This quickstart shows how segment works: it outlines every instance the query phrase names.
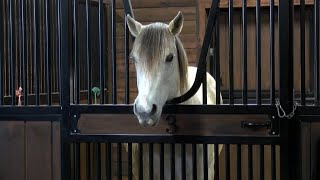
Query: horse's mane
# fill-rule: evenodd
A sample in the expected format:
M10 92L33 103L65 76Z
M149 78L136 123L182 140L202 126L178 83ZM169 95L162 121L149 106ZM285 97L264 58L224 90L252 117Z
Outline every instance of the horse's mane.
M157 68L159 61L155 61L156 58L152 57L159 57L167 55L170 52L166 52L166 49L168 49L169 39L171 35L167 27L164 23L155 23L148 25L142 30L140 34L135 40L134 45L132 51L137 52L139 57L143 57L149 61L143 62L147 72L153 67ZM177 55L179 64L180 86L180 93L184 93L187 87L187 74L188 62L185 50L179 38L177 36L175 39L175 45L177 49Z

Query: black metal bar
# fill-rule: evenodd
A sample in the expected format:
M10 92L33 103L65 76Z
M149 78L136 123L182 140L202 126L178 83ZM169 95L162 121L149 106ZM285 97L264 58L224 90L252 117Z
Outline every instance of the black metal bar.
M90 148L91 144L92 143L86 143L86 178L87 180L91 180L91 146Z
M3 76L4 66L4 41L4 29L5 17L5 13L4 9L5 3L3 0L0 4L0 11L1 9L0 16L1 16L0 23L0 106L4 104L4 96L3 92L4 80Z
M277 178L276 173L276 147L275 145L271 145L271 178L272 180L276 180L277 179L276 176Z
M127 23L126 18L123 19L125 19L124 23L124 27L125 45L124 51L125 59L125 103L128 104L129 104L130 100L130 83L129 72L130 74L129 65L129 53L130 55L129 48L129 35L130 37L128 26L127 28Z
M95 152L96 156L94 157L96 157L95 170L96 170L95 175L95 179L97 180L101 180L101 143L96 143L95 146Z
M132 143L128 143L128 180L132 180Z
M271 97L269 98L271 99L270 102L271 104L275 104L275 48L274 44L275 40L274 28L275 30L274 19L274 0L270 0L270 78L271 82L270 93Z
M90 41L91 43L90 36L90 10L91 2L90 0L86 0L86 55L87 69L86 73L87 71L87 98L88 104L90 104L92 103L91 88L91 48Z
M256 84L256 96L257 104L260 105L261 103L261 17L260 0L256 0L256 72L257 74L256 79L257 77Z
M300 0L300 47L301 45L300 52L300 61L301 71L300 75L301 79L301 85L300 83L301 93L300 91L301 97L301 105L305 105L306 103L306 99L305 82L305 45L305 0Z
M221 104L220 99L221 84L220 75L220 39L219 41L220 36L219 19L219 18L216 19L215 32L215 64L216 82L216 104ZM219 9L217 9L217 17L219 14Z
M153 180L154 178L154 169L153 162L154 164L153 157L153 143L149 143L149 180Z
M248 100L247 93L248 86L247 69L247 0L243 0L242 3L242 79L243 77L242 82L243 93L242 91L243 104L247 104L247 98Z
M78 37L78 0L73 0L73 34L74 44L73 42L74 48L74 56L73 54L74 60L74 76L73 74L74 89L73 94L74 92L74 104L80 104L80 82L79 75L80 77L79 70L80 67L78 53L79 48Z
M160 145L160 180L164 180L164 145L162 142ZM153 142L157 142L159 141L155 141Z
M233 46L233 0L229 0L228 11L228 35L229 59L229 104L234 104L234 93L233 95L234 87L234 68L233 63L234 59Z
M259 158L260 156L260 166L259 164L260 170L259 169L260 174L260 180L264 180L265 179L264 176L264 145L259 145L260 153Z
M318 105L320 104L320 94L319 79L319 2L318 0L314 0L314 62L315 86L315 104Z
M192 178L193 180L197 180L197 144L192 144Z
M37 0L33 0L33 33L34 31L33 38L33 45L34 43L33 50L33 60L34 70L33 74L34 76L34 84L36 100L36 105L39 105L40 103L40 80L39 82L40 77L39 72L40 62L40 55L39 57L40 51L39 44L40 40L39 35L40 34L39 27L40 22L39 21L39 12L38 14L39 9L38 5Z
M202 90L203 97L202 98L203 102L201 103L205 105L206 103L207 105L207 74L205 73L203 77ZM206 65L206 62L205 63Z
M207 25L204 39L198 63L198 67L196 76L195 81L191 88L183 95L179 97L177 97L171 100L167 101L167 103L171 104L175 104L183 102L187 100L195 94L198 90L201 85L203 78L203 77L206 72L206 64L203 62L207 60L206 59L211 40L212 40L212 35L213 29L215 25L217 17L218 5L219 0L214 0L212 2L208 17Z
M237 136L206 136L184 135L177 135L173 136L167 135L146 135L124 134L70 134L70 136L65 138L66 140L76 142L80 141L87 142L87 141L94 142L106 142L104 141L113 142L136 143L150 143L154 142L161 143L191 143L195 142L199 143L216 144L220 144L224 143L229 144L275 144L277 145L280 144L280 137L278 136L263 137L259 136L249 136L245 138Z
M140 143L138 145L138 157L139 167L138 174L139 180L143 180L143 145L144 144Z
M117 168L118 180L122 180L122 151L121 147L122 149L122 145L121 143L117 143Z
M61 35L62 35L61 25L62 26L61 21L62 17L61 12L61 0L57 1L56 0L57 5L56 20L58 32L57 33L57 41L56 45L57 51L57 67L58 71L56 79L56 80L60 81L57 84L59 88L59 92L62 92L63 88L62 81L63 75L61 74L69 75L67 74L62 72L61 69L65 68L62 64L61 55L62 57L62 46L65 45L61 42L65 39L62 39ZM62 96L64 95L62 93L60 96L60 103L63 104L63 103L68 101L68 99L64 99ZM69 85L69 82L68 83Z
M220 179L219 166L219 144L215 143L217 144L214 144L214 180L218 180Z
M170 164L171 168L171 180L175 180L175 145L176 144L172 143L170 145L170 162L171 166Z
M240 115L241 114L274 114L278 112L275 106L267 105L250 105L246 106L240 105L229 106L221 105L208 105L204 106L198 105L166 105L163 110L163 114L230 114L232 113ZM71 107L72 111L76 111L80 113L86 113L109 114L133 114L133 109L132 105L102 105L104 106L98 105L91 105L87 106L77 105L72 105ZM314 107L312 113L318 113L319 108ZM11 108L6 108L9 109ZM303 109L306 110L308 109Z
M204 180L208 180L208 146L207 144L203 144L203 173L204 177L203 178Z
M182 180L186 180L186 144L181 144L181 178Z
M242 152L241 148L241 144L237 144L237 180L241 180L242 178L242 168L241 170L242 165L241 158L242 160L241 156L241 152Z
M115 0L112 0L112 14L111 12L112 19L111 26L112 42L111 46L112 50L111 57L112 55L112 102L113 104L117 104L117 77L116 52L116 16L116 5Z
M26 53L26 49L25 44L26 46L25 31L25 5L24 0L20 0L21 11L20 16L21 14L21 51L22 69L22 78L23 96L23 105L27 105L27 70ZM1 66L2 62L2 60L0 60L0 66ZM1 97L1 92L2 90L0 90L0 99ZM0 75L1 76L1 67L0 67ZM0 81L3 81L1 79L1 78L2 77L0 77ZM1 98L0 100L0 106L1 104ZM1 33L2 29L1 31L0 29L0 35ZM1 85L0 84L0 89L1 89ZM1 38L0 40L1 42ZM0 83L1 84L3 82Z
M103 6L102 4L102 0L99 0L99 16L98 14L99 22L99 52L100 70L100 104L104 104L105 94L104 88L105 86L105 65L103 57L104 57L103 39L103 20L102 15L103 17L102 10Z
M51 81L51 53L50 48L51 50L51 45L49 39L50 31L51 29L50 14L49 0L46 0L45 3L45 42L45 51L46 69L46 79L47 97L48 105L52 105L52 98Z
M285 1L279 1L279 49L280 71L280 80L279 84L280 92L280 103L283 108L285 112L292 112L293 108L293 43L293 0L289 0ZM297 178L295 174L297 170L295 166L296 157L297 153L289 150L292 149L297 149L293 144L298 144L297 139L291 138L296 132L294 126L295 120L290 120L285 118L280 120L281 144L280 152L281 156L281 160L280 164L281 174L280 176L281 180L293 180Z
M61 109L63 118L60 124L60 129L61 137L60 135L61 147L61 179L64 180L71 179L70 172L71 172L70 168L71 166L67 160L70 154L70 147L68 143L66 143L66 138L69 134L68 128L69 126L70 92L69 71L69 43L68 39L69 35L69 25L68 21L69 9L69 1L59 0L55 3L57 3L57 11L58 33L58 51L59 67L58 69L60 77L59 81L60 85L60 97Z
M108 142L106 145L106 175L107 179L111 179L112 175L112 170L111 172L112 167L111 164L112 160L111 155L112 151L111 153L111 143ZM131 149L132 151L132 148Z
M253 180L253 159L252 148L252 144L248 144L248 180Z
M226 175L226 180L230 180L230 146L229 144L225 144L225 161L226 165L225 163L226 173L225 171Z
M123 0L123 4L125 13L127 16L127 14L132 15L130 16L134 18L134 15L132 9L131 0Z
M8 18L9 23L8 25L9 41L10 67L10 76L11 94L11 105L15 105L16 104L15 85L15 71L16 65L15 60L16 62L15 55L15 31L14 27L15 23L14 18L15 20L14 11L14 5L12 5L13 1L9 1L8 6L9 20Z

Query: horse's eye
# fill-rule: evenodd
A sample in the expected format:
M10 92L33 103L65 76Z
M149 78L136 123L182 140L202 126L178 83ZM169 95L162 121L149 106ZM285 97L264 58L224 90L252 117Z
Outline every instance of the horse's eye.
M174 55L173 54L169 54L166 58L166 62L172 62Z
M132 56L129 57L129 58L132 63L135 63L136 62L134 57Z

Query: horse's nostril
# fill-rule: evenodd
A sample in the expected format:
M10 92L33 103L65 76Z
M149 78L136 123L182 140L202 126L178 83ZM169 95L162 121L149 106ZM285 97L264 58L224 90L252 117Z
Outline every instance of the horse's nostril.
M157 111L157 107L154 103L152 106L152 109L150 115L154 115Z

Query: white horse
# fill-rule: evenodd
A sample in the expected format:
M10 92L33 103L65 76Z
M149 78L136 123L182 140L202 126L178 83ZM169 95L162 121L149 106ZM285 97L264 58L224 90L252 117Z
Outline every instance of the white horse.
M162 109L166 101L184 94L194 83L197 68L193 67L188 67L188 62L184 48L178 36L182 29L184 17L180 11L175 18L168 24L158 22L147 25L143 25L127 15L127 24L132 35L136 38L131 52L130 59L134 62L137 75L137 79L138 95L135 100L134 105L134 112L142 126L155 126L159 121L162 113ZM216 94L215 88L216 84L214 78L209 74L207 74L207 104L215 104ZM209 169L208 174L210 180L214 180L214 145L208 145L208 165ZM202 158L203 153L202 146L197 145L197 175L198 179L203 179L203 167ZM175 162L175 176L177 180L181 179L181 162L180 145L176 145ZM186 173L187 179L192 179L192 155L191 148L187 145L186 154ZM159 153L159 145L155 145L154 150L154 179L159 179L159 164L160 160ZM165 150L165 169L164 180L170 179L170 153L167 144ZM133 144L133 174L136 179L138 172L138 166L137 145ZM196 94L184 104L202 104L202 86ZM144 179L149 179L148 172L148 159L147 146L145 146L143 155L144 175ZM222 147L218 147L220 153ZM220 94L221 103L222 99Z

